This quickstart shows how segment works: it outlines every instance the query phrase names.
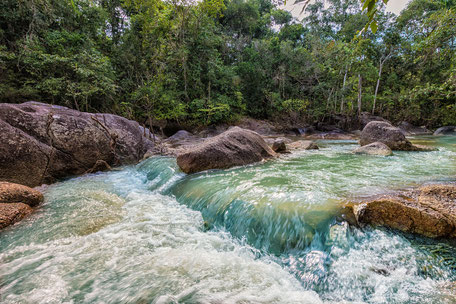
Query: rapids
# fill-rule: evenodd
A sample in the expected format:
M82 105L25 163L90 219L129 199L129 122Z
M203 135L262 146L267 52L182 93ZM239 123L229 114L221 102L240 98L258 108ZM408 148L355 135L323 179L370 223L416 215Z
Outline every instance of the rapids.
M456 247L451 243L426 239L383 229L360 229L349 226L339 218L340 205L347 200L435 181L453 181L456 173L456 137L419 137L414 142L439 147L439 152L397 152L391 157L362 156L349 153L356 147L355 141L319 141L320 150L298 152L264 163L225 170L217 170L190 175L180 172L174 159L162 157L151 158L135 166L124 167L119 170L82 176L44 187L45 202L31 217L0 232L0 303L455 303Z

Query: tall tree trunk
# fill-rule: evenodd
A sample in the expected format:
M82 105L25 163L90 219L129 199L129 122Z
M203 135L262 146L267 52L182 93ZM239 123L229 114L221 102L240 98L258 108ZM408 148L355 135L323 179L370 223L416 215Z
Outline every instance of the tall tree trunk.
M361 116L362 100L362 78L361 74L359 74L358 89L358 104L357 102L358 110L358 117Z
M382 70L385 63L392 55L394 50L392 50L386 55L381 57L380 60L379 65L379 69L378 78L375 91L374 98L373 106L372 110L372 114L374 114L376 106L376 101L379 87L381 79Z
M379 87L381 78L382 70L384 62L385 61L380 60L380 64L379 69L378 78L375 91L373 105L372 110L372 114L374 114L376 106L376 101Z
M329 93L326 105L326 109L328 109L330 105L330 100L334 90L334 88L332 88Z
M348 66L346 66L345 71L344 77L343 79L342 96L340 107L340 112L343 113L344 108L345 96L346 82L348 71Z

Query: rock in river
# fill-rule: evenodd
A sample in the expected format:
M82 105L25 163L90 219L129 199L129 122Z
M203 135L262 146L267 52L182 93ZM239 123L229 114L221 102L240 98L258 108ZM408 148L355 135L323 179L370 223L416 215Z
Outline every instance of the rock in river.
M372 155L389 156L393 154L391 149L386 145L380 142L376 142L369 144L358 148L353 151L354 154L365 154Z
M287 151L287 147L286 142L285 140L281 138L277 138L273 143L271 148L272 148L273 151L279 153L286 153Z
M398 126L398 127L402 132L403 134L407 136L412 135L428 135L433 133L424 126L419 126L421 127L415 126L405 121L402 121Z
M380 142L388 146L392 150L416 151L427 150L420 147L416 146L411 143L405 136L400 129L393 126L389 123L384 121L371 121L366 125L361 134L359 142L361 146L364 146L376 142Z
M456 126L445 126L437 129L437 130L432 134L436 136L439 135L456 135Z
M0 169L0 180L13 182L33 187L45 183L51 183L58 179L87 172L93 171L97 162L103 161L110 166L122 165L136 162L140 160L148 149L153 147L153 143L145 136L146 132L138 123L112 114L94 114L82 112L63 107L34 102L28 102L21 104L0 104Z
M0 203L24 203L32 207L36 206L44 200L43 195L39 191L26 186L21 185L7 182L0 182Z
M44 200L43 195L38 191L26 186L5 182L0 182L0 229L13 224L28 215L34 210L30 207L36 206Z
M318 150L319 148L317 144L313 141L309 140L300 140L293 142L288 145L288 148L295 150Z
M32 213L33 209L29 205L22 203L0 203L0 230L15 223L19 221L31 213Z
M456 238L456 184L435 184L423 186L417 189L398 194L382 196L374 198L353 206L353 210L357 221L360 225L369 224L376 226L384 226L410 233L414 233L434 238L441 237Z
M237 127L233 127L219 135L205 140L201 143L196 145L181 153L177 157L177 163L182 170L186 173L193 173L211 169L224 169L236 166L244 165L256 162L276 156L276 154L267 144L260 135L255 132Z

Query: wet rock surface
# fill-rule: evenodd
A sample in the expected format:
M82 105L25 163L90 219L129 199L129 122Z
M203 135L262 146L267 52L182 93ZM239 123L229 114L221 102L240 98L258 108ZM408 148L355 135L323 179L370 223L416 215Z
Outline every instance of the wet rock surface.
M24 203L32 207L36 206L41 203L44 199L43 195L39 191L26 186L21 185L7 182L0 182L0 203Z
M0 180L17 183L33 187L45 183L50 183L65 177L82 174L92 169L98 161L103 161L110 166L115 166L133 163L141 160L146 151L154 146L153 142L147 138L148 131L143 128L136 122L111 114L96 114L81 112L64 107L34 102L27 102L22 104L0 104L0 127L2 131L0 135Z
M26 204L22 203L0 203L0 230L15 223L21 220L28 215L33 212L33 208Z
M5 182L0 182L0 229L4 228L17 222L24 218L26 216L33 212L33 208L43 202L44 198L42 194L37 190L22 185Z
M445 237L450 238L456 238L456 184L435 184L433 185L426 185L416 189L396 194L381 196L366 200L358 204L353 205L353 211L357 222L361 225L369 224L375 226L383 226L399 230L410 233L414 233L433 238Z
M285 140L282 138L278 138L272 143L272 147L271 147L274 152L281 153L285 153L289 150L287 150L286 140Z
M436 136L439 135L456 135L456 126L445 126L437 129L437 130L432 134Z

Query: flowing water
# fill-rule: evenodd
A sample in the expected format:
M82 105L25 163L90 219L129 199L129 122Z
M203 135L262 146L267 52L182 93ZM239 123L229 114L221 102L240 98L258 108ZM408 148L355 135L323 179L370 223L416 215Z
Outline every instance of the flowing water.
M397 152L391 157L362 156L349 153L356 147L355 141L320 141L321 150L296 152L265 163L237 168L186 175L179 171L174 159L159 157L120 170L83 176L52 185L44 189L45 203L31 217L0 232L0 302L5 303L456 303L456 248L450 243L416 237L385 229L355 228L340 220L340 206L344 201L436 181L453 181L456 174L456 137L421 137L416 141L440 148L434 152Z

